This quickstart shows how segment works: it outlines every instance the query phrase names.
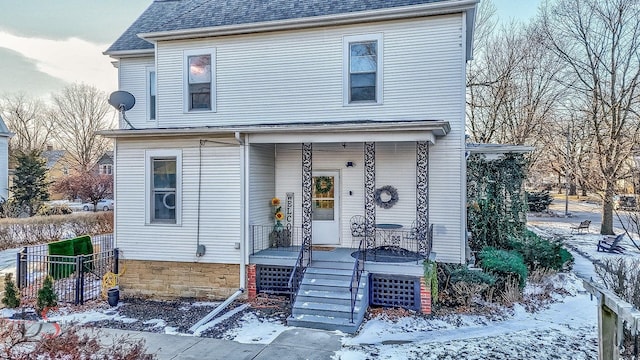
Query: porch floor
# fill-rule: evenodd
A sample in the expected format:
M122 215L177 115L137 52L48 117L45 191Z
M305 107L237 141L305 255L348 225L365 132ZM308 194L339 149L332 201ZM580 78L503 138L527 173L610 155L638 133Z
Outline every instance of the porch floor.
M296 261L300 250L300 246L291 246L289 247L267 248L249 256L249 263L258 265L295 266ZM395 262L391 263L383 262L376 262L368 260L365 263L365 271L372 273L417 276L423 276L424 272L423 267L423 260L407 260L407 262ZM329 262L340 263L342 268L347 264L354 264L355 258L350 255L359 249L354 248L338 247L329 247L319 250L321 247L314 246L312 253L312 267L314 262Z

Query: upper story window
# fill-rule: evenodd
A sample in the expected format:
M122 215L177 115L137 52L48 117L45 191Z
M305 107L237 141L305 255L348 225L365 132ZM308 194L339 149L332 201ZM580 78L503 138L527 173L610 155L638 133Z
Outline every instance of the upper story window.
M149 67L147 70L147 90L148 98L147 96L148 108L147 107L148 114L148 120L156 120L157 114L157 81L156 72L155 68Z
M99 168L99 174L102 175L112 175L112 165L110 164L101 164Z
M147 169L148 173L147 206L148 222L154 224L180 224L180 199L181 193L180 189L181 179L181 155L180 151L166 150L159 150L155 151L147 151Z
M215 111L215 49L208 49L204 50L184 51L185 73L185 112L198 111Z
M347 36L344 39L344 101L345 105L354 104L382 104L382 58L382 34L375 34L373 35Z

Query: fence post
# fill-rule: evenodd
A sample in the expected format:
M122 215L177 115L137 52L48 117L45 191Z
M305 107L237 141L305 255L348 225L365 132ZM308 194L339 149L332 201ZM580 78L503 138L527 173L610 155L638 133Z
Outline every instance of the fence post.
M114 258L113 273L117 275L118 273L119 275L119 250L118 248L114 248Z
M27 283L27 252L28 250L26 246L22 250L17 253L16 281L18 289L22 289L25 288Z
M75 267L76 280L75 287L75 295L74 304L76 305L84 303L84 256L80 255L76 256Z

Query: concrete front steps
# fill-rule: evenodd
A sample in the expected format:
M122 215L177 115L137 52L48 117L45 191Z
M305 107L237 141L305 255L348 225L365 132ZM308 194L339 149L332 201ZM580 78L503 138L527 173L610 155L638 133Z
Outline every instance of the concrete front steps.
M357 298L354 310L354 319L351 323L351 298L350 285L354 263L323 261L314 261L306 270L292 309L292 316L287 319L287 325L328 330L338 330L348 333L355 333L362 322L369 304L367 273L363 272L359 285Z

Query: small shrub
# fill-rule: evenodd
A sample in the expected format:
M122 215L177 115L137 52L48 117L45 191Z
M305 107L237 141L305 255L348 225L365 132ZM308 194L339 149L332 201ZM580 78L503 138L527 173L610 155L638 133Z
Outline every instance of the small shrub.
M66 204L50 205L43 204L38 210L37 215L43 216L62 215L68 215L73 213L72 209Z
M622 258L616 259L604 259L595 269L596 273L602 281L606 288L612 291L622 299L630 303L636 308L640 308L640 260L629 260Z
M456 269L450 272L450 282L453 284L460 282L472 283L473 284L485 284L491 286L496 283L496 278L492 274L481 271L474 270L470 270L464 266L464 268Z
M561 243L557 241L550 241L540 237L527 229L522 238L518 238L510 237L509 248L516 251L521 254L529 270L533 270L541 268L546 268L558 271L570 266L573 262L573 256L567 250L563 248Z
M39 314L47 307L53 307L57 306L57 296L53 288L53 278L50 276L46 276L42 288L38 290L37 295L37 310Z
M5 288L4 295L1 302L9 308L16 308L20 306L20 301L18 292L12 278L13 273L8 273L5 277Z
M517 279L520 289L524 288L528 272L522 256L516 252L496 249L492 247L486 247L479 253L480 265L484 271L494 274L496 276L497 280L496 286L500 289L505 289L505 285L510 278Z
M458 304L468 307L471 305L472 300L476 297L480 297L489 287L490 285L479 283L458 282L453 284L451 288L454 296L453 301Z
M25 329L24 324L6 320L0 318L0 359L24 360L39 359L77 359L116 360L150 360L158 358L153 354L148 354L144 339L135 339L126 335L113 338L112 341L104 341L109 338L99 331L85 331L79 333L78 328L73 326L65 328L64 332L57 337L45 336L40 336L35 340L25 337Z
M539 212L546 211L553 200L553 199L549 193L549 191L544 190L546 191L526 193L527 197L527 200L529 211L535 212Z
M503 303L507 305L510 305L514 303L522 300L522 296L521 289L517 280L511 277L505 281L504 285L504 289L500 295Z

